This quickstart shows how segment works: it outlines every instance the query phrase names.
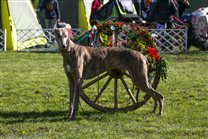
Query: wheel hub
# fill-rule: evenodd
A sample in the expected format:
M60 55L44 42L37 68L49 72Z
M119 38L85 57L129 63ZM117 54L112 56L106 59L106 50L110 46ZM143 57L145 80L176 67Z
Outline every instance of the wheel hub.
M118 69L112 69L108 71L108 74L113 78L121 78L124 74L122 70Z

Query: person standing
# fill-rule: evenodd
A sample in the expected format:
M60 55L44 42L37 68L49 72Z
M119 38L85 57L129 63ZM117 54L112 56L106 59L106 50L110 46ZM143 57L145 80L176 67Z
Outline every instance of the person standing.
M134 5L137 12L138 17L141 18L141 0L132 0Z
M148 15L147 21L150 22L156 22L156 28L159 29L158 32L159 35L164 37L161 40L161 46L162 52L169 51L171 50L172 52L173 47L169 45L169 44L166 40L170 39L169 38L169 36L167 35L169 31L166 30L166 31L163 29L168 29L172 28L172 16L177 16L178 12L178 8L174 2L173 0L153 0L152 4L150 6L149 17Z
M93 0L91 7L90 19L90 23L92 26L93 22L94 16L96 12L97 10L98 12L99 8L100 10L103 5L103 1L105 0Z
M45 24L46 28L54 28L55 23L60 21L60 11L59 4L57 0L45 0L43 1L41 6L37 8L37 13L42 12L40 11L45 10Z
M190 8L190 4L188 0L178 0L179 10L179 19L181 17L187 8Z
M175 15L173 16L177 15L178 11L178 8L172 0L153 0L153 1L150 7L149 15L147 19L148 22L153 22L154 20L157 24L157 27L160 28L171 28L172 22L172 16Z
M150 6L152 2L152 0L142 0L141 3L141 8L142 10L141 15L144 20L147 20L147 18L149 14Z

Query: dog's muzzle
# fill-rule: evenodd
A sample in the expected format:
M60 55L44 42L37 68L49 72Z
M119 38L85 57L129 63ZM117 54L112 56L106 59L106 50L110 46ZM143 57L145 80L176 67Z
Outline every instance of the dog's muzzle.
M55 34L56 40L58 44L59 50L61 50L66 49L67 45L67 42L68 38L67 34L64 34L62 30L63 29L58 28L55 30Z

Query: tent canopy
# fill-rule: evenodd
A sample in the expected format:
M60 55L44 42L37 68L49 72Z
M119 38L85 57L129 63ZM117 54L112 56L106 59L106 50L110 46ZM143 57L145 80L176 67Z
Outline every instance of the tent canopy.
M38 21L33 7L30 0L1 0L0 3L0 8L1 26L2 28L7 30L7 45L8 49L15 50L17 50L17 43L23 43L31 39L37 38L41 36L39 35L44 33L41 32L42 28ZM33 36L25 35L24 36L20 38L18 34L17 33L17 29L25 29L23 30L30 29L37 29L41 31L37 32L32 32ZM31 46L26 46L29 47Z
M119 19L123 19L127 18L136 19L138 18L138 16L133 3L131 0L111 0L105 4L100 10L95 13L94 20L97 20L99 23L99 21L103 21L108 19L112 17L118 18Z

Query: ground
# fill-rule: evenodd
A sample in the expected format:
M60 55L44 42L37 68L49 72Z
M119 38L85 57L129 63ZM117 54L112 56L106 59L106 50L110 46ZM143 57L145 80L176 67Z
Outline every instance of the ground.
M197 138L207 138L208 134L208 112L207 108L208 104L208 74L207 70L208 64L208 53L199 51L195 49L186 54L165 54L161 55L169 62L170 71L167 81L161 81L157 90L165 96L164 105L164 113L162 117L151 113L153 106L153 101L151 100L144 106L134 111L125 113L104 113L94 110L82 101L76 121L72 122L68 122L64 120L68 109L68 82L62 66L62 56L58 53L32 53L0 52L0 138L89 138Z

